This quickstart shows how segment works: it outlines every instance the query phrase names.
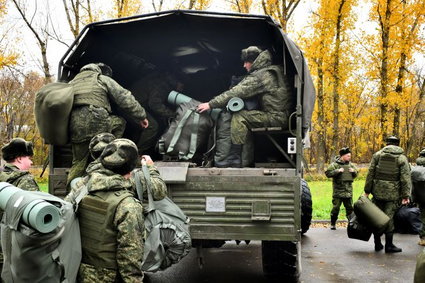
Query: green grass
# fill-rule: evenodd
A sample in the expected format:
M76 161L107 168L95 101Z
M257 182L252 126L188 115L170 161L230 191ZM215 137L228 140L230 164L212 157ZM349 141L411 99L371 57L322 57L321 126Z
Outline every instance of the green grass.
M313 220L326 220L330 219L330 214L332 207L332 180L326 181L309 181L308 183L311 191L313 204ZM360 179L353 182L353 200L355 201L363 192L364 185L365 181L364 179ZM341 209L338 218L341 220L346 218L346 214L345 209L343 205L341 205Z
M41 191L46 192L48 192L48 184L47 182L43 183L45 182L39 182L38 184Z

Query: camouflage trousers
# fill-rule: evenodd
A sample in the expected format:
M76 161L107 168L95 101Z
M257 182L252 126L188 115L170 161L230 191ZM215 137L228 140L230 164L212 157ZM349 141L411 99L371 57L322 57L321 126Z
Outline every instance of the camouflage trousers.
M333 219L337 220L338 218L339 213L341 205L343 203L346 211L346 215L347 219L349 216L353 211L353 203L352 198L341 198L333 197L332 201L333 207L331 211L331 219Z
M386 229L383 233L393 233L394 231L394 222L393 218L399 207L398 201L390 201L378 200L374 198L372 198L372 202L386 214L390 219L390 220Z
M262 111L256 110L242 110L232 115L231 126L231 139L233 144L245 144L248 135L251 128L265 127L280 127L287 128L288 124L287 122L288 118L283 115L279 116L270 114Z
M89 144L91 139L96 135L105 132L111 133L118 138L122 137L125 129L126 121L119 116L111 115L103 108L92 106L83 106L75 109L71 114L70 126L71 136L72 158L72 164L67 179L67 185L68 189L71 181L75 178L83 176L88 165L91 161L89 150Z
M139 155L146 154L150 154L150 152L149 151L153 149L156 145L159 134L159 125L155 118L150 114L151 113L146 112L147 118L149 122L149 126L145 129L141 129L141 132L139 137L138 138L136 143L138 148L139 154Z
M117 282L123 282L119 274L116 270L104 268L97 268L89 264L81 263L79 269L77 278L77 282L82 283L91 283L112 282L110 283ZM138 282L142 283L144 276L142 272L142 276L138 275L133 278L131 282Z

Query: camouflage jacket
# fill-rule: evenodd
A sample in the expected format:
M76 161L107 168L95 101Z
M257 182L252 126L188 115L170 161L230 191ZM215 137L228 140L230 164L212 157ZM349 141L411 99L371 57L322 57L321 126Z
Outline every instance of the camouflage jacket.
M422 205L425 204L424 199L425 201L425 157L419 157L416 161L417 166L413 167L411 172L412 186L412 199L413 201Z
M144 244L144 221L142 204L136 198L128 197L119 203L116 209L113 224L117 231L117 237L116 241L117 249L116 259L118 268L115 270L104 268L97 268L88 264L81 264L79 272L79 282L143 282L143 272L141 269L141 264L143 256ZM118 190L125 190L132 191L133 187L133 183L128 179L109 170L105 169L100 169L90 173L88 177L88 190L90 195L100 191L113 193ZM84 245L82 248L84 254Z
M398 146L388 145L373 155L369 168L364 189L365 193L371 193L376 200L389 201L395 201L409 197L412 187L410 170L410 166L402 148ZM379 168L378 169L381 157L385 154L389 154L395 158L395 165L397 169L397 180L383 180L378 178L377 176Z
M157 71L153 71L153 72L145 76L132 85L130 89L138 101L145 107L153 114L157 117L164 118L169 118L175 116L175 110L167 106L167 101L169 93L176 88L177 81L170 75L161 73Z
M34 178L28 171L22 171L18 169L19 168L14 165L9 163L6 163L4 167L3 171L0 172L0 182L7 182L11 184L24 190L33 191L40 191L39 187Z
M234 97L238 97L242 99L247 99L256 96L259 98L260 110L269 113L271 117L274 121L282 121L282 116L289 116L291 108L290 86L288 80L283 74L283 67L276 65L272 65L271 53L267 50L262 52L253 63L251 69L241 82L232 88L215 97L208 102L211 108L224 108L230 99Z
M330 164L326 171L325 170L325 175L329 178L333 178L333 197L340 198L352 198L352 194L353 190L352 185L352 181L344 181L340 179L342 172L337 171L345 165L347 165L355 171L351 173L353 178L357 177L358 171L356 167L350 162L344 162L338 157L336 157L334 162Z
M108 96L106 97L98 98L100 103L103 103L103 101L112 101L119 111L126 114L133 122L138 123L146 118L146 114L144 108L139 104L130 91L126 89L121 86L113 79L107 76L102 75L99 67L95 64L88 64L81 69L83 70L79 73L85 72L89 72L97 74L97 83L99 88L103 89L103 95ZM88 93L83 95L79 98L75 97L74 104L85 105L96 105L96 101L93 104L91 100L95 98ZM70 83L71 84L88 83L85 81L78 81L78 74ZM110 105L104 105L103 107L108 110L110 109ZM77 98L79 102L76 102Z

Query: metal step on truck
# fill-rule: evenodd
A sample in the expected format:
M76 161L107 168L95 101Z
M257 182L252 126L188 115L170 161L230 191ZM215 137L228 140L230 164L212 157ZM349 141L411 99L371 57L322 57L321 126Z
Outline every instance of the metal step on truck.
M169 195L191 219L190 228L194 246L199 253L202 264L202 248L219 248L225 241L234 240L261 241L263 269L267 277L286 281L297 281L300 273L301 235L309 230L312 210L311 196L307 184L303 179L303 149L308 140L308 132L315 100L315 92L310 74L302 52L271 17L260 15L173 10L99 22L87 25L59 62L58 81L68 82L78 73L81 67L89 63L102 62L112 67L114 79L124 87L129 87L140 75L138 61L148 62L163 70L173 68L184 74L185 95L202 102L207 101L229 88L231 75L242 75L246 73L240 60L240 51L246 47L255 45L271 51L274 59L273 63L283 66L283 71L290 81L293 104L288 129L269 127L250 129L254 143L254 161L251 167L237 168L219 168L194 161L163 161L162 156L153 154L157 165L168 187ZM66 179L72 158L70 146L50 146L49 192L61 196L66 195Z

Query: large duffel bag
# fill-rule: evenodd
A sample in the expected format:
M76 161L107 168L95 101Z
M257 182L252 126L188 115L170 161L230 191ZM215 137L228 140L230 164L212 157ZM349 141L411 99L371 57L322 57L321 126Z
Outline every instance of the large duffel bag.
M1 276L4 282L24 283L28 282L41 283L74 283L76 279L82 255L79 224L75 214L73 205L59 198L43 192L24 191L4 182L0 182L0 206L5 209L1 224L1 243L4 259L3 267Z
M192 99L190 101L179 104L176 112L176 116L171 123L165 134L160 138L158 146L159 148L159 152L169 157L184 161L191 160L194 156L200 146L207 143L210 134L214 124L211 116L207 113L197 113L196 108L201 102Z
M365 241L369 241L370 238L372 233L369 229L360 223L359 222L354 212L350 216L349 222L347 228L347 234L349 238L354 239Z
M69 139L68 131L69 121L74 99L74 93L72 85L66 83L57 82L53 83L50 83L44 86L36 93L34 109L36 123L42 137L47 144L60 145L64 145L68 143Z
M373 232L379 234L384 232L390 220L390 218L381 210L367 197L362 195L354 204L354 212L358 219L361 224L365 226Z
M419 234L422 228L422 222L420 218L420 209L417 207L405 206L401 206L394 216L394 224L395 232L399 233L410 234Z

